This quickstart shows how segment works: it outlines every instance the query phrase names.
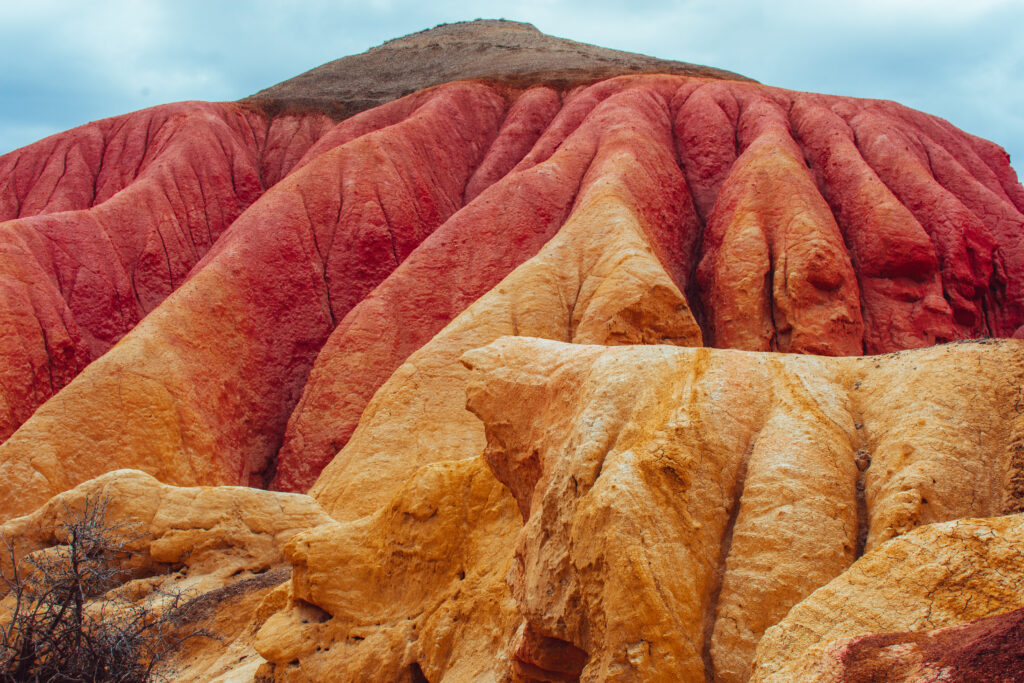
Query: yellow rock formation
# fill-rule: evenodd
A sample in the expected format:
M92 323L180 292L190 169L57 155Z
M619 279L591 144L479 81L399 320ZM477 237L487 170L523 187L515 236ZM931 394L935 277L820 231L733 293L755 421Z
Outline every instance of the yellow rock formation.
M341 497L327 500L343 521L297 536L286 548L295 570L289 607L267 621L256 646L268 661L262 674L287 680L376 667L397 678L419 672L431 681L498 677L666 680L702 680L709 667L718 681L746 681L761 635L808 595L847 570L861 551L923 523L1001 514L1021 503L1013 489L1021 422L1014 399L1024 379L1024 343L1011 341L956 344L877 357L829 358L665 346L605 347L506 337L462 357L472 373L455 376L487 433L484 459L471 455L479 446L454 397L433 419L462 425L471 445L442 453L395 485L381 477L391 497L363 516ZM371 407L391 412L391 427L404 405L430 405L437 384L409 382L403 393L380 392ZM371 422L364 422L349 448L374 442ZM484 462L511 492L518 507L488 473ZM416 453L414 437L398 453ZM965 442L964 434L983 434L981 441Z
M261 672L274 680L361 680L371 671L374 681L422 680L410 676L416 671L430 680L487 680L507 659L505 648L518 625L513 603L504 582L519 522L514 503L479 458L426 465L413 475L388 504L362 519L323 526L296 537L285 548L293 567L289 606L269 619L259 633L255 648L270 662Z
M161 603L160 592L182 594L194 609L194 622L184 625L186 633L203 630L215 637L193 639L167 663L165 673L180 681L237 680L253 672L263 661L251 646L256 629L281 603L273 603L271 591L290 577L281 547L295 534L332 521L310 496L262 491L243 487L205 487L183 488L169 486L140 471L118 470L84 483L54 498L31 514L0 525L0 536L13 544L18 561L31 553L44 552L68 540L60 536L60 524L81 514L87 502L105 502L104 523L127 535L129 555L126 568L135 577L118 590L158 611ZM0 557L0 570L10 577L10 556Z
M1024 607L1024 515L1017 514L999 518L957 520L918 528L885 544L860 559L850 569L799 604L780 623L769 629L759 645L752 682L829 681L830 653L843 645L841 641L868 634L908 631L926 631L970 622Z
M499 479L511 488L528 520L519 536L511 587L528 630L592 654L582 672L584 679L601 680L627 672L643 680L699 680L710 665L718 681L745 681L758 639L799 601L851 564L865 535L869 546L920 523L1003 513L1014 467L1014 398L1024 376L1024 348L1018 343L952 345L880 357L824 358L667 347L608 348L572 346L543 341L505 339L465 357L480 375L469 391L470 405L488 427L487 458ZM858 473L864 469L864 501L858 515ZM882 445L898 441L906 446L897 456ZM965 443L962 434L984 434L983 440Z

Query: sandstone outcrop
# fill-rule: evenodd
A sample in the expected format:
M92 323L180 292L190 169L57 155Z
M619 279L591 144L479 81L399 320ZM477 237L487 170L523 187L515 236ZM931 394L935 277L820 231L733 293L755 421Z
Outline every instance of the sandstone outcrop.
M32 553L44 552L68 541L60 536L60 523L80 517L86 505L102 504L105 510L102 525L119 528L128 536L126 568L134 578L114 589L160 610L160 593L181 593L190 605L193 622L183 625L186 632L204 631L212 637L195 639L165 664L172 668L174 680L211 680L222 674L242 675L246 669L254 669L263 661L252 648L253 633L278 605L270 599L268 607L261 607L273 589L289 579L282 547L294 534L332 521L315 501L304 495L266 492L242 487L210 487L180 488L164 485L146 473L122 469L103 475L51 499L32 514L0 524L0 537L12 543L19 560ZM9 576L9 556L0 557L0 571Z
M945 680L940 675L943 669L952 670L958 677L949 680L1015 680L1023 672L1021 619L1024 609L1024 516L1019 514L993 519L966 519L923 527L893 540L859 560L849 570L796 606L779 624L769 629L758 648L753 681L813 680L818 681L870 680L871 672L888 672L886 680Z
M409 355L559 232L586 223L580 191L602 183L611 144L652 158L618 173L621 186L656 187L654 203L639 202L645 238L709 344L749 349L836 354L876 353L983 335L1010 337L1024 322L1024 248L1018 238L1024 222L999 151L938 121L888 103L794 93L738 81L654 75L621 77L565 92L463 82L440 86L360 114L319 135L287 175L242 213L179 289L0 448L0 467L18 482L39 481L40 495L25 507L0 506L12 513L27 511L58 491L113 467L142 467L174 483L264 483L301 491L348 441L371 396ZM901 141L901 147L871 143L880 136ZM22 416L35 406L29 400L16 407ZM104 452L102 465L86 452ZM67 469L69 461L96 466ZM98 399L117 392L118 403Z
M540 680L629 678L659 680L746 680L760 636L812 591L893 547L884 540L923 524L1009 512L1020 507L1020 418L1014 398L1024 377L1024 349L1019 342L957 344L878 357L828 358L658 346L616 348L507 337L466 355L469 408L483 420L486 464L513 497L486 475L477 445L426 452L442 462L426 461L415 436L428 422L472 445L482 440L455 401L431 404L436 386L399 371L390 382L406 381L403 392L383 390L369 407L410 425L403 445L393 423L374 418L361 425L341 458L352 455L346 477L333 462L312 492L343 522L297 536L287 551L295 569L292 606L267 623L256 645L269 663L263 673L285 678L336 669L356 672L369 663L398 675L413 667L431 681L513 674ZM449 650L450 615L457 612L460 638L475 645L462 654ZM286 638L312 604L324 612L321 622ZM515 607L496 600L507 573ZM354 463L378 473L380 495ZM396 462L419 462L395 477ZM957 594L969 601L974 585L962 585ZM847 570L864 549L878 549ZM388 599L364 587L384 585ZM967 433L984 434L981 442L965 442ZM898 592L902 583L894 578L883 585ZM446 339L443 332L424 351Z
M357 680L368 675L378 680L488 680L509 660L505 648L517 629L513 603L504 582L519 519L513 500L494 478L480 458L431 464L416 471L387 503L363 518L322 526L294 538L284 549L293 567L287 603L261 627L254 645L267 662L260 670L261 680Z
M487 425L487 459L496 476L512 491L524 516L510 586L533 643L520 645L524 668L543 668L544 640L555 640L591 654L581 675L590 681L631 674L641 680L700 680L709 669L721 681L746 681L755 645L764 631L813 590L844 570L867 547L923 523L1001 513L1019 504L1009 480L1016 473L1021 420L1012 403L1024 374L1024 348L1017 343L954 345L875 358L832 359L665 347L614 349L506 339L465 356L483 377L469 388L469 406ZM964 443L966 433L985 434L984 442ZM862 470L864 497L857 500ZM936 391L955 381L953 392ZM924 408L934 419L918 418Z

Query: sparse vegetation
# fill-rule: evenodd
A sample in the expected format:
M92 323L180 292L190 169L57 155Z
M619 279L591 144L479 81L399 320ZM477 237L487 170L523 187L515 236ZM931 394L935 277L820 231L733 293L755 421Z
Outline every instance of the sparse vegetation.
M134 683L166 678L157 671L168 655L190 638L205 637L205 633L189 628L189 604L184 594L159 590L144 582L135 582L131 596L124 585L134 578L129 569L132 543L142 538L134 524L107 523L107 498L87 498L81 511L66 510L65 520L53 530L60 544L19 557L15 540L0 537L4 553L0 591L0 683L19 681L42 681L60 683L84 681Z

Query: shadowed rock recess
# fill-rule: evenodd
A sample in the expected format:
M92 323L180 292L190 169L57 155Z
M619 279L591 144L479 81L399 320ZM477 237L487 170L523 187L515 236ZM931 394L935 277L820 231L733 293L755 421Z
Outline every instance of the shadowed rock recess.
M132 580L119 590L159 609L159 590L186 590L199 607L196 625L220 636L192 643L167 664L176 681L979 681L1024 679L1024 192L1002 148L896 103L779 90L724 71L573 43L516 22L478 21L437 27L319 67L237 103L180 102L89 124L0 156L0 534L16 543L15 561L62 543L52 528L96 495L109 499L108 519L136 527Z

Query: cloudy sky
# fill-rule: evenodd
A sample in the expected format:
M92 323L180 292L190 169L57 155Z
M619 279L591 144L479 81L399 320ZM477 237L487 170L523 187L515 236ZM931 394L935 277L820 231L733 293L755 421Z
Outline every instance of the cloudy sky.
M546 33L603 46L725 68L773 85L801 90L891 99L942 117L968 131L1004 145L1018 171L1024 171L1024 8L1022 0L851 0L831 3L800 0L570 0L514 0L476 2L469 11L465 2L388 0L217 1L167 0L34 0L27 2L0 0L0 103L0 153L85 122L158 104L188 99L235 100L333 59L365 50L388 39L446 22L485 17L529 21Z

